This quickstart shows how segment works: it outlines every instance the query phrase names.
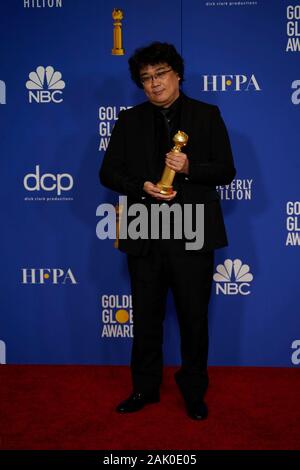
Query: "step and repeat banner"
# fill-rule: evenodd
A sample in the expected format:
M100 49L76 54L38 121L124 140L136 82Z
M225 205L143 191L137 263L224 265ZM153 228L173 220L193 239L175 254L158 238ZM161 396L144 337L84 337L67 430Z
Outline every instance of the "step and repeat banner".
M210 306L210 365L300 366L299 266L300 262L300 161L299 149L300 121L300 1L286 0L230 1L178 0L158 1L120 0L118 4L110 0L0 0L0 68L1 268L0 364L129 364L132 336L132 310L126 256L115 248L113 240L100 240L95 233L101 218L97 209L102 203L116 204L119 196L100 185L98 173L118 112L146 100L142 92L130 80L127 60L135 49L156 40L173 43L184 58L186 71L183 89L188 96L219 106L230 136L238 174L230 185L218 187L228 230L229 246L216 252L213 294ZM180 360L179 335L172 295L168 299L164 347L166 364L178 364Z

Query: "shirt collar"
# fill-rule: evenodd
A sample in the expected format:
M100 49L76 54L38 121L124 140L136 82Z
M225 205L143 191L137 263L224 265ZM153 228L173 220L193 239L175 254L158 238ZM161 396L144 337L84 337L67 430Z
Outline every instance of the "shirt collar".
M164 107L155 105L151 103L155 110L159 111L163 114L170 114L170 115L176 112L178 109L182 100L182 95L181 92L179 96L169 107L165 108Z

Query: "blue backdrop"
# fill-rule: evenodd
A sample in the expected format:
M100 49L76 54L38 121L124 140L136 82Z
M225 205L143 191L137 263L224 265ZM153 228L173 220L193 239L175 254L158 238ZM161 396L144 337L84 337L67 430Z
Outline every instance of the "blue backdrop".
M97 207L102 203L115 203L118 196L99 185L98 172L111 131L120 109L132 106L146 99L129 79L127 60L134 49L155 40L172 42L185 58L186 71L183 89L187 95L219 106L229 131L237 170L236 178L230 186L219 188L226 220L230 244L228 248L217 251L212 301L210 308L210 365L298 366L300 362L299 266L300 226L299 168L300 50L300 3L293 0L226 1L178 0L143 2L136 0L115 2L96 0L0 0L0 126L2 237L0 348L0 363L128 364L132 337L131 303L125 255L114 248L112 240L99 240L96 235ZM180 362L178 329L173 303L170 295L165 326L165 364L176 364ZM124 55L113 55L113 25L112 12L115 7L123 9L122 32Z

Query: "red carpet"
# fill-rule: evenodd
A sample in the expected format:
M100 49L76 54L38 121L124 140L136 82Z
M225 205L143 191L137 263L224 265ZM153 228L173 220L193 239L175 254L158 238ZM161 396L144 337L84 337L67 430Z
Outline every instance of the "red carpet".
M148 406L140 412L130 415L118 415L114 410L116 404L130 393L130 376L128 367L72 366L21 366L1 365L0 370L0 449L102 449L113 450L160 449L205 450L220 449L271 449L300 449L300 406L299 402L300 374L298 369L271 368L210 367L211 384L207 398L210 413L208 420L203 422L194 422L186 416L182 400L173 379L174 368L165 368L164 383L161 392L161 403Z

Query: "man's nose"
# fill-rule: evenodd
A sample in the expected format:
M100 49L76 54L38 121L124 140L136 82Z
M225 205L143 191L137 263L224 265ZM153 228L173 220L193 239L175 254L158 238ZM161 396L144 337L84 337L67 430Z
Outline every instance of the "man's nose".
M158 77L154 77L153 75L151 83L152 87L155 87L160 84L160 81Z

